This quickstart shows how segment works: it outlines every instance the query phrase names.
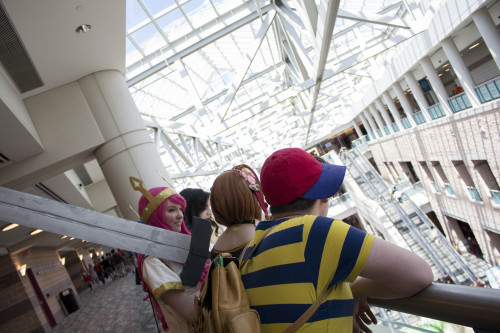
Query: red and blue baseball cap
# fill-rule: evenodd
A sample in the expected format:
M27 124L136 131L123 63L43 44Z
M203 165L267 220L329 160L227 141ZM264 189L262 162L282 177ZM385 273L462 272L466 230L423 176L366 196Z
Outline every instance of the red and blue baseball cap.
M267 202L272 206L281 206L289 203L299 198L314 199L325 199L331 197L340 189L345 175L346 167L344 166L318 162L310 153L298 148L286 148L277 151L267 158L262 167L261 172L261 186Z

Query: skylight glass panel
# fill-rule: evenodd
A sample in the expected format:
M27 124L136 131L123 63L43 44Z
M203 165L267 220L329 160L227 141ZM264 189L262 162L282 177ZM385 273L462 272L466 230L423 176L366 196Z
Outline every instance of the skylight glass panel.
M168 9L174 6L175 6L175 4L173 0L142 0L143 3L147 9L151 14L154 17L159 13Z
M233 0L229 1L225 0L212 0L212 2L218 14L221 15L225 13L230 11L238 6L242 5L245 2L242 0Z
M193 27L197 28L214 19L217 15L212 6L209 0L191 0L182 6L182 9L186 15L189 19Z
M131 34L131 36L134 40L139 46L146 55L152 53L157 50L160 46L164 44L165 42L163 38L160 33L151 22L142 28Z
M126 3L126 27L127 31L128 31L137 25L148 19L148 17L140 5L137 1L138 0L127 0Z
M127 37L126 42L126 62L128 63L132 63L137 61L141 59L142 58L142 54L139 51Z
M161 17L156 20L158 24L165 34L169 42L171 42L180 38L189 33L192 29L181 12L178 8L177 8Z

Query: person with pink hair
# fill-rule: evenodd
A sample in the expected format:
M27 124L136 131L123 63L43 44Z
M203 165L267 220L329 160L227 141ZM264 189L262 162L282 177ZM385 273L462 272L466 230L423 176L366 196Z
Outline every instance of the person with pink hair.
M138 255L138 270L143 282L143 288L149 295L157 319L161 324L162 332L168 331L177 332L190 332L190 328L194 318L194 303L193 298L198 295L202 284L206 277L208 269L207 264L197 286L191 287L183 285L179 275L184 265L180 263L142 254ZM134 188L144 194L139 199L138 211L141 217L142 223L176 232L190 235L183 219L183 212L186 206L186 202L183 197L170 188L162 187L155 187L147 191L142 186L142 181L138 180L141 188L133 185L131 176L131 182Z

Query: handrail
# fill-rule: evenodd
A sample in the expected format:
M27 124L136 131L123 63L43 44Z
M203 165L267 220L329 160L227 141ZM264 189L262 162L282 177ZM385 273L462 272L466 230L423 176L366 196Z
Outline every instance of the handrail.
M457 324L483 330L494 332L498 332L500 325L500 290L496 289L437 283L432 283L431 285L419 293L410 297L398 299L368 299L369 304L379 307L407 313Z

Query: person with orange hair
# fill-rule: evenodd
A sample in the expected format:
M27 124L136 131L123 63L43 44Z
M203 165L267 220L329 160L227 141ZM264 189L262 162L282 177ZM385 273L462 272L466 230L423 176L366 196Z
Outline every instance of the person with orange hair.
M190 332L191 325L194 319L194 297L198 295L202 284L206 277L209 265L208 261L198 284L193 287L183 285L180 276L184 264L141 254L138 257L138 270L143 283L143 288L149 295L156 317L161 324L162 331L183 332ZM142 185L142 181L131 177L132 186L143 194L139 201L138 210L142 223L172 231L190 235L183 219L183 212L186 206L186 202L184 198L172 189L165 187L155 187L147 191Z
M242 164L220 174L215 180L211 189L210 199L213 215L217 223L227 227L221 235L220 235L211 252L211 258L214 259L218 254L229 253L234 257L238 258L246 245L255 236L255 223L262 220L263 211L268 217L267 205L260 187L260 182L256 174L249 166Z

